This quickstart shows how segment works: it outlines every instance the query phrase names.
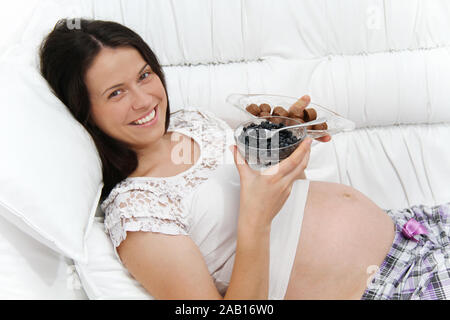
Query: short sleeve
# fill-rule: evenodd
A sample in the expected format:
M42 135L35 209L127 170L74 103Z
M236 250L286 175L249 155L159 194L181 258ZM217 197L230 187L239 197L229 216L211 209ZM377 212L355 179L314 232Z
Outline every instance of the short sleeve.
M166 196L157 196L148 190L133 189L124 191L115 189L107 200L102 204L102 208L105 213L105 231L108 233L115 248L119 246L122 241L126 239L127 231L142 231L162 233L172 235L187 235L187 225L182 207L177 199L171 199Z

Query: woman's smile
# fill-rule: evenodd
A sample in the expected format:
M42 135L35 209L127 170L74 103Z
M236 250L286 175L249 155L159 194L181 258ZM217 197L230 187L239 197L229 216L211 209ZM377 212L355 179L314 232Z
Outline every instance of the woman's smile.
M139 128L152 126L154 124L158 121L158 113L159 115L158 109L158 105L150 111L144 116L130 123L130 125L134 126L135 127L139 127Z

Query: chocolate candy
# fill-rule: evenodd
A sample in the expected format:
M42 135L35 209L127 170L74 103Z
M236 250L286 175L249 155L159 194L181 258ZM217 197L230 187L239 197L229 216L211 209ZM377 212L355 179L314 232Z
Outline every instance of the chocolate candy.
M288 117L289 113L289 112L282 107L280 106L276 106L278 107L275 107L272 113L272 115L277 116L279 116Z
M248 112L256 116L258 116L260 114L261 110L259 106L255 104L251 104L247 106L246 109Z
M282 118L272 117L273 118L269 118L268 120L273 123L275 124L279 124L283 122L283 119Z
M257 104L251 104L246 107L246 110L252 114L259 117L269 117L270 115L277 116L287 117L296 120L301 123L308 122L317 119L317 111L313 108L305 108L303 100L300 99L292 105L288 111L281 106L276 106L271 114L271 108L269 104L263 103L258 106ZM325 122L321 124L306 127L309 130L326 130L329 128ZM275 124L280 124L284 120L277 118L268 118L269 121Z
M264 104L260 104L260 107L259 105L261 112L266 112L270 114L271 110L271 108L269 104L263 103Z
M308 108L303 111L303 118L305 122L308 122L316 119L317 117L317 113L315 109L312 108Z
M303 109L300 109L295 107L291 107L289 110L289 115L287 115L291 118L298 118L303 119Z

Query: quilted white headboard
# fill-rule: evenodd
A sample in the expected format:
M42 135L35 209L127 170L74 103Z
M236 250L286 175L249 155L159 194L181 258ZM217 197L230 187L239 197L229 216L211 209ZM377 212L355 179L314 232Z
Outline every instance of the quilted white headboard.
M450 2L446 0L215 0L62 0L43 1L30 1L22 21L14 23L4 57L25 58L31 63L36 64L36 49L45 34L49 32L58 19L64 17L83 17L118 21L137 31L152 47L164 67L172 111L194 105L210 110L231 123L239 122L239 113L224 101L229 93L267 93L294 96L311 95L312 101L328 107L357 123L357 129L352 133L336 135L331 143L314 145L307 176L312 179L340 182L351 185L367 195L383 208L401 208L417 204L438 204L450 201L450 57ZM20 44L20 48L11 47L11 43Z

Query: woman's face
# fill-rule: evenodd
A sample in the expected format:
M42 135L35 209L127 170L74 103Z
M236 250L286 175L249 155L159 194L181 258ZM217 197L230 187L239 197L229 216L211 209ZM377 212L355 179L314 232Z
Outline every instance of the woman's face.
M101 50L84 76L91 103L91 110L94 122L103 132L116 139L126 143L136 150L141 149L157 141L165 134L165 118L167 106L167 96L161 80L152 70L136 49L132 48L110 48L106 47Z

